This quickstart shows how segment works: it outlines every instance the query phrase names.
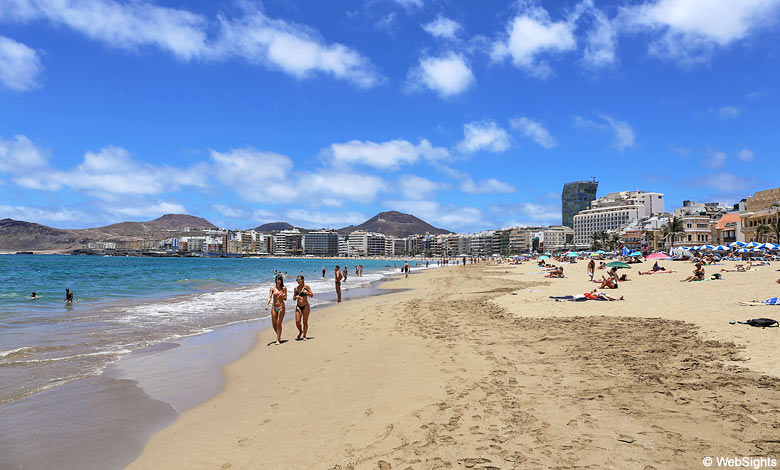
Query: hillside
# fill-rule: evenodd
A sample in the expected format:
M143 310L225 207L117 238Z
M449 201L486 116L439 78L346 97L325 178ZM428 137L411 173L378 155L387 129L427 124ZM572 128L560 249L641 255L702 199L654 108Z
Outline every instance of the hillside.
M435 227L420 219L412 215L403 213L396 211L388 211L380 213L363 223L357 226L352 225L338 230L341 233L347 233L358 230L363 230L373 232L381 233L395 237L402 238L414 234L423 234L427 233L436 234L447 234L452 232L447 230Z
M293 225L286 222L274 222L270 223L263 224L253 229L259 232L277 232L283 230L289 230L294 228Z
M62 230L35 223L6 219L2 219L0 223L0 251L12 252L17 251L50 250L64 250L76 248L88 242L84 234L74 230Z
M91 233L117 237L136 236L145 236L167 231L184 231L189 228L196 229L213 229L217 227L205 219L185 214L166 214L154 220L145 222L123 222L97 228L87 229Z

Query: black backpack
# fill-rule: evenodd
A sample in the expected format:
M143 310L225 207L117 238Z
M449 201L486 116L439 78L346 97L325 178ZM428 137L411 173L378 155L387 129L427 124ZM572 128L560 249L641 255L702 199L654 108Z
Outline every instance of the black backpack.
M752 319L738 323L749 325L755 327L760 327L764 328L769 327L779 327L780 325L777 320L766 318L760 318L756 319Z

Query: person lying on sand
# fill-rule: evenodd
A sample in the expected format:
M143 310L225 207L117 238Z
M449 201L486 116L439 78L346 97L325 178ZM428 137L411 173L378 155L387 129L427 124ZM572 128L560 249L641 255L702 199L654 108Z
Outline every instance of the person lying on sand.
M744 272L749 271L752 267L752 261L748 261L745 265L740 264L736 265L734 269L728 269L724 268L720 270L723 272Z
M637 274L642 275L648 275L662 273L675 273L675 271L673 270L666 270L666 268L658 265L658 261L657 263L656 261L652 269L652 270L644 272L640 272Z
M592 291L579 295L558 296L560 297L550 296L550 298L554 299L558 302L567 301L573 301L575 302L591 300L602 301L620 301L624 300L623 296L616 298L604 293L597 292L597 288Z
M700 281L704 280L705 272L704 268L703 268L701 263L697 263L692 275L685 279L679 282L687 282Z
M563 278L564 276L564 270L562 266L557 268L556 268L544 277L551 278Z

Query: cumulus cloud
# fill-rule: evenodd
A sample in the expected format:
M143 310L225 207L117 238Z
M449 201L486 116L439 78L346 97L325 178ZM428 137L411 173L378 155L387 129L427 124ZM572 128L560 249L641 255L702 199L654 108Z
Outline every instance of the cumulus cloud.
M495 153L499 153L507 150L510 146L509 135L504 129L497 125L495 121L489 120L475 121L464 125L464 138L458 145L458 149L463 153L469 154L483 150Z
M434 20L422 26L425 31L436 37L448 39L454 39L461 28L461 25L457 22L451 19L440 16Z
M379 142L353 140L345 143L334 143L321 155L335 165L347 165L360 164L384 170L396 169L405 164L413 164L421 159L434 160L445 158L449 156L449 152L446 148L433 146L428 140L422 138L417 146L409 141L397 139L389 141Z
M129 206L117 206L113 205L104 207L106 210L112 213L118 214L134 218L146 217L147 218L155 218L165 214L178 213L178 214L187 213L187 209L182 204L160 201L144 202L137 205Z
M448 97L462 93L474 85L476 81L469 65L463 55L452 52L441 57L425 57L420 59L418 66L410 70L407 79L409 88L413 90L424 89L429 89L437 93L442 97Z
M7 172L20 175L42 169L48 166L48 152L34 143L27 137L23 135L17 135L10 139L5 139L0 136L0 172Z
M750 162L754 160L755 154L752 150L748 149L742 149L737 155L737 156L741 161L746 162Z
M216 210L222 216L234 218L245 217L247 212L242 209L231 207L226 205L220 204L212 204L212 208Z
M16 91L28 91L38 86L37 78L42 69L40 60L36 51L26 45L6 37L0 36L0 83L7 88Z
M274 152L264 152L251 148L240 148L224 152L212 151L211 156L214 166L215 177L223 184L233 189L245 200L255 202L273 202L290 195L291 191L288 176L293 167L293 161L288 157Z
M73 222L75 221L82 222L89 219L88 215L80 211L66 208L56 209L25 206L0 205L0 218L8 218L27 221L34 221L40 223L65 222Z
M510 120L510 123L513 128L521 131L524 136L532 140L541 146L548 149L557 146L557 142L543 126L542 124L527 117L518 117Z
M316 211L316 212L303 209L293 209L284 213L289 219L300 224L305 224L310 227L329 227L355 225L362 223L369 218L358 212L339 212L335 213L331 212Z
M461 181L460 188L463 192L471 194L505 193L512 193L516 191L516 188L512 185L494 178L488 178L488 179L476 182L469 177Z
M627 121L617 119L605 114L601 113L597 116L602 120L598 122L581 116L574 116L574 122L575 126L587 129L596 129L604 131L610 131L613 135L613 139L612 143L613 147L622 152L624 150L635 146L636 133Z
M412 200L432 198L438 190L442 189L446 186L444 185L425 178L414 175L402 175L398 181L398 186L405 198Z
M712 152L710 157L708 160L704 161L704 165L711 168L720 168L725 164L727 156L725 152L720 151Z
M776 0L657 0L622 8L621 20L630 27L640 28L656 32L661 35L650 45L650 53L659 57L673 60L685 64L694 64L707 60L715 48L727 46L746 37L751 33L774 20L780 10L780 3Z
M443 205L436 201L426 200L392 200L388 201L384 201L383 205L389 209L398 210L402 212L410 213L436 226L449 229L462 229L466 228L473 229L485 225L485 223L482 212L477 208L448 205Z
M592 0L583 3L587 3L592 14L592 28L586 35L586 44L584 52L583 60L586 65L596 68L613 64L617 61L616 56L617 36L618 30L616 25L600 10L596 9L593 5Z
M510 209L514 218L521 222L515 222L516 225L560 224L561 219L561 210L560 205L552 204L542 204L534 202L524 202L515 205Z
M419 8L423 6L423 0L393 0L396 4L400 5L405 8Z
M329 44L314 30L306 26L267 17L264 13L244 3L243 17L229 17L221 15L214 20L184 9L164 7L143 1L121 2L110 0L50 1L44 0L6 0L0 20L31 21L45 19L56 25L65 26L90 38L120 49L135 50L145 47L151 47L168 52L180 60L220 61L235 58L251 64L262 65L302 78L318 73L326 74L349 81L361 87L370 87L383 80L369 60L353 49L338 43Z
M572 20L560 21L553 21L547 11L539 6L524 6L519 14L513 18L507 26L505 35L493 43L491 54L493 60L499 62L509 58L515 66L536 77L545 78L551 74L552 70L546 61L540 58L544 55L564 53L576 49L575 26Z
M753 179L739 176L729 172L719 172L704 176L703 178L698 178L694 183L698 185L713 189L722 193L733 194L744 194L750 191L755 183Z
M371 175L349 171L330 169L325 169L315 172L303 174L297 189L297 194L306 199L309 203L316 204L324 200L329 203L322 204L332 206L334 201L369 202L374 200L378 193L386 189L385 183L381 178Z

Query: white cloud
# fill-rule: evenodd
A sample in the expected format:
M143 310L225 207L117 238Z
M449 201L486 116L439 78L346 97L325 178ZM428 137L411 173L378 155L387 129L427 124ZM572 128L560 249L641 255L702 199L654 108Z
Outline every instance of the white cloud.
M461 28L461 25L457 22L451 19L440 16L433 21L422 26L423 29L430 34L436 37L448 39L454 39Z
M754 160L755 154L752 150L748 149L742 149L737 155L737 156L741 161L745 162L749 162Z
M298 78L304 78L316 73L323 73L349 81L361 87L372 87L383 80L369 61L353 49L338 43L328 44L312 29L302 25L269 18L246 2L242 4L244 16L232 18L220 14L215 21L188 10L164 7L142 1L120 2L113 0L50 1L46 0L6 0L8 10L0 18L22 21L47 19L54 24L66 26L88 37L119 49L134 50L144 47L153 47L170 53L180 60L198 60L207 62L237 58L252 64L260 64L283 71ZM211 36L210 29L217 30Z
M523 224L537 225L538 224L559 224L561 221L561 210L560 205L550 204L542 204L531 202L518 203L514 208L515 218L521 219Z
M344 79L364 88L372 87L382 81L382 77L376 72L370 61L354 50L342 44L326 44L316 32L304 26L279 20L270 19L258 11L252 11L242 18L230 19L220 16L221 28L221 37L207 53L214 58L237 57L254 64L264 64L281 70L298 78L304 78L316 72L330 74L337 78Z
M705 166L712 168L718 168L722 167L725 163L727 156L725 152L720 151L712 152L710 159L706 160L704 163Z
M502 61L510 57L513 64L533 76L544 78L550 75L552 71L547 62L538 58L544 54L558 54L574 50L576 46L576 40L574 35L575 25L573 20L561 21L553 21L548 13L544 8L537 6L526 6L507 26L506 36L493 43L491 55L494 61Z
M715 47L725 47L746 37L754 31L774 20L780 7L780 2L776 0L659 0L622 8L621 17L627 25L657 31L662 35L650 46L650 52L657 56L677 61L684 64L693 64L707 60Z
M53 210L46 208L23 206L0 205L0 219L5 218L28 221L33 221L39 223L62 222L80 223L90 218L81 211L66 208Z
M360 164L384 170L395 169L404 164L413 164L421 159L434 160L445 158L449 155L449 151L442 147L434 147L429 141L422 139L417 145L405 140L395 140L379 142L353 140L346 143L334 143L323 154L324 158L329 158L336 165L347 165Z
M356 212L333 213L318 211L315 212L303 209L294 209L283 213L287 217L298 224L310 227L337 227L360 224L368 219L363 214Z
M0 137L0 172L6 172L18 174L23 174L43 169L48 166L48 153L34 143L24 135L15 135L13 139L9 140Z
M438 227L448 229L474 228L485 224L482 212L478 209L470 207L463 207L448 205L442 205L436 201L426 200L392 200L382 202L386 208L412 214Z
M293 161L287 156L270 152L264 152L251 148L241 148L223 152L212 151L211 155L217 180L236 191L245 200L255 202L274 202L289 196L291 192L288 176L293 167Z
M579 116L574 116L574 122L575 126L587 129L596 129L604 131L611 131L613 135L613 140L612 145L621 152L627 148L635 146L636 133L628 122L616 119L606 114L601 113L597 115L605 122L598 122Z
M475 78L464 56L452 52L442 57L425 57L420 59L418 66L410 70L407 79L410 90L426 88L438 93L441 97L447 97L459 94L465 91L475 84Z
M444 188L444 185L416 175L404 175L399 178L397 186L401 191L405 198L412 200L424 199L428 199L433 197L436 191Z
M231 207L226 205L218 204L212 204L212 208L214 208L217 212L223 216L233 218L245 217L247 213L243 209Z
M139 205L119 207L113 205L104 207L109 212L135 218L143 217L154 218L170 213L182 214L187 213L187 209L183 205L176 203L172 203L161 201L156 201L151 203L147 202L137 204Z
M40 60L36 51L26 45L6 37L0 36L0 82L6 87L15 91L27 91L38 86L37 78L42 69Z
M396 3L400 5L405 8L413 8L411 7L419 8L423 6L423 0L392 0Z
M512 127L521 131L525 137L529 138L541 146L548 149L557 146L557 142L543 126L538 122L526 117L520 117L509 120Z
M741 114L741 110L736 107L731 105L727 105L716 109L711 109L710 112L715 116L720 119L732 119L737 117Z
M591 0L589 2L593 17L593 29L589 31L586 37L586 45L583 60L586 64L592 67L600 67L610 65L616 62L616 57L617 29L614 23L608 19L604 13L594 7Z
M497 125L495 121L489 120L475 121L470 123L464 124L464 139L458 144L458 148L461 152L470 154L482 150L498 153L505 151L510 147L509 135L505 130Z
M503 193L512 193L516 191L516 188L512 185L494 178L490 178L475 183L470 177L465 179L461 182L460 189L465 192L471 194Z
M752 179L746 178L727 172L721 172L708 175L702 178L698 178L695 182L699 185L714 189L723 193L745 193L750 190L754 183Z
M298 195L308 203L315 205L323 201L328 201L328 206L333 206L335 201L368 202L374 200L377 194L386 188L384 181L379 177L355 172L332 169L327 169L311 173L302 174L296 189Z

